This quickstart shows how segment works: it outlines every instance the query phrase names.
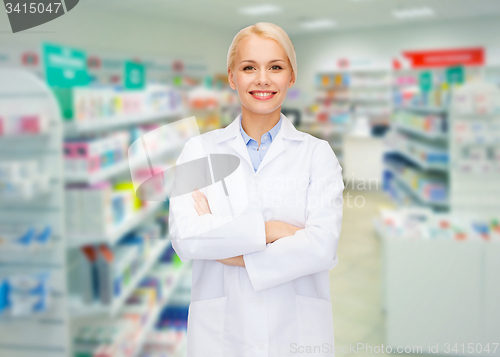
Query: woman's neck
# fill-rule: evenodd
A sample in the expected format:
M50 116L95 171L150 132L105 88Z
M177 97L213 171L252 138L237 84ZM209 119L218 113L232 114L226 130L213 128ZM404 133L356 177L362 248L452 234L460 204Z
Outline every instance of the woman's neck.
M270 113L266 114L257 114L249 111L246 107L242 106L242 115L241 124L243 129L246 133L248 135L257 141L260 146L260 140L263 134L264 134L273 128L277 124L280 119L281 111L281 106L274 111Z

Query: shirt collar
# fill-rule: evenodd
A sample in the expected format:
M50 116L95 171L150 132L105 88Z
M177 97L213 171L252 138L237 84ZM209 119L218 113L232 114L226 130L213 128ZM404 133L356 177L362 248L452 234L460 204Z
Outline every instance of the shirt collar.
M267 132L269 133L271 137L271 142L275 138L279 131L282 123L282 119L280 115L280 118L277 124L270 130ZM243 137L245 144L248 144L249 141L253 139L246 133L242 127L241 122L241 115L239 118L240 131Z
M291 140L296 140L301 141L305 140L306 136L303 132L298 131L293 125L289 119L282 113L281 113L280 117L282 121L281 127L277 136L281 135L284 139ZM218 144L233 138L239 136L243 139L240 128L240 119L242 116L241 112L228 126L223 129L217 134L216 143Z

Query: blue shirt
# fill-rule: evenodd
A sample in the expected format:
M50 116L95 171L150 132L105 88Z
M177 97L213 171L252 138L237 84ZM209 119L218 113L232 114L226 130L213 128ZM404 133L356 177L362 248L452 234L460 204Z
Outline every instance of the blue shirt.
M282 119L280 114L280 118L277 124L269 131L262 135L260 149L256 140L247 135L242 127L241 122L241 116L240 119L240 131L248 150L255 172L256 172L258 168L270 146L273 140L279 132L281 125Z

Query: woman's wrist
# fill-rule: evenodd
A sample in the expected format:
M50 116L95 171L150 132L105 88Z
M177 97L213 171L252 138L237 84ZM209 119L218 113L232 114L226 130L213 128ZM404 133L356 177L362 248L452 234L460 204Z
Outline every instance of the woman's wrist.
M266 237L266 243L271 243L281 238L294 235L296 231L300 230L302 228L297 227L281 221L265 221Z

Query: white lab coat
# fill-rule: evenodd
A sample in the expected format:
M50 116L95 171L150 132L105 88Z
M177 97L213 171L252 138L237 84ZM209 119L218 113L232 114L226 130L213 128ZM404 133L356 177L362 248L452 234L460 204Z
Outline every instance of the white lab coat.
M334 341L329 272L338 262L337 249L341 227L343 185L340 165L328 142L296 130L288 118L281 113L282 125L258 169L254 171L247 149L240 132L240 115L226 128L209 132L187 141L176 165L214 153L226 153L240 157L240 165L236 171L225 179L233 210L232 212L220 181L201 190L207 196L212 213L199 216L193 206L194 201L190 194L171 198L169 221L173 247L182 261L193 259L192 294L188 320L187 357L306 356L334 356ZM303 228L291 236L266 244L265 221L278 220ZM229 266L215 260L243 255L245 267Z

